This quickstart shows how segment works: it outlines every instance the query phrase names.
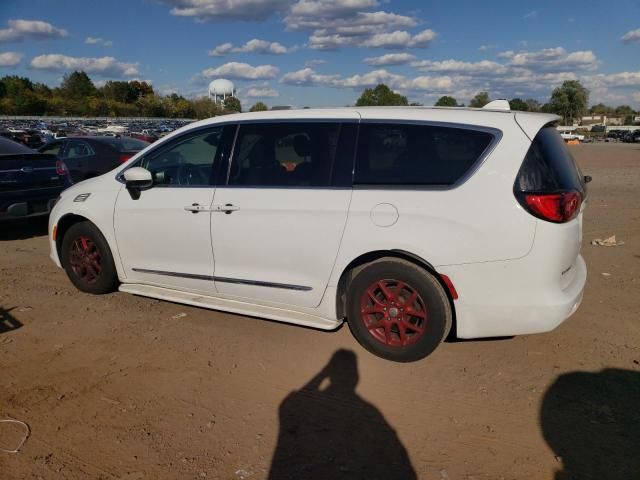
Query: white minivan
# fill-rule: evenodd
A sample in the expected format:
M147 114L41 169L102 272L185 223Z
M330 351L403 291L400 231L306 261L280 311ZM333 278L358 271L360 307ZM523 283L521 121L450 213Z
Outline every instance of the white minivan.
M580 252L583 211L586 197L585 181L554 126L558 116L493 109L392 107L288 110L222 116L194 123L149 146L116 170L78 184L63 192L50 217L51 258L81 291L99 294L115 290L208 308L331 330L346 320L356 339L370 352L394 361L413 361L429 355L450 333L460 338L504 336L550 331L571 315L581 302L587 271Z

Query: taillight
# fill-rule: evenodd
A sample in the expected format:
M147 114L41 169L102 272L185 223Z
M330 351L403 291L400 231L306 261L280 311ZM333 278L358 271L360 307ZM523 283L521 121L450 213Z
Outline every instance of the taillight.
M120 163L124 163L130 159L133 155L134 154L121 154L119 157L119 159Z
M57 159L56 164L56 173L61 176L67 174L68 170L66 164L62 161Z
M557 223L563 223L571 220L576 217L579 212L582 200L581 194L576 191L570 191L559 193L523 193L524 205L533 215L544 220Z

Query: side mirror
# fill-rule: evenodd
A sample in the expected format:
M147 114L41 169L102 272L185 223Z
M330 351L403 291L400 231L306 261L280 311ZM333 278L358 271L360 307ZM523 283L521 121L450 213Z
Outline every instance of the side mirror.
M125 185L130 194L132 199L136 200L140 198L141 191L151 188L153 185L152 173L141 167L133 167L126 170L123 175L125 181Z

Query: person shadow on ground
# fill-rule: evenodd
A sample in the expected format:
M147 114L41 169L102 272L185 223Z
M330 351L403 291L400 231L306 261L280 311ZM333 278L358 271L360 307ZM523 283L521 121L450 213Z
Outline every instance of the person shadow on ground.
M555 475L555 480L623 480L640 479L640 372L617 369L607 369L597 373L575 372L561 375L545 393L541 410L541 426L545 440L553 450L562 467Z
M268 478L272 480L314 480L343 479L392 480L397 479L408 480L417 479L406 450L393 429L375 407L360 397L355 391L359 378L356 355L350 350L337 350L326 366L305 385L285 398L279 408L279 435Z
M3 309L5 308L0 307L0 333L3 333L18 329L23 326L21 322L14 317L10 312L15 308Z

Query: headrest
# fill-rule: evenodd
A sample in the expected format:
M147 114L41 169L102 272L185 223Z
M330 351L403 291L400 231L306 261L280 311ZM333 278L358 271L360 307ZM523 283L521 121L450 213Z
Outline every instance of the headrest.
M311 152L311 143L309 139L306 135L299 134L294 137L294 141L293 143L294 149L297 155L301 157L305 157L310 156Z

